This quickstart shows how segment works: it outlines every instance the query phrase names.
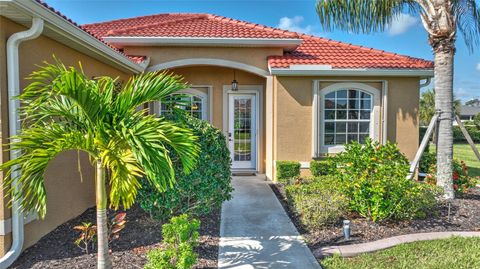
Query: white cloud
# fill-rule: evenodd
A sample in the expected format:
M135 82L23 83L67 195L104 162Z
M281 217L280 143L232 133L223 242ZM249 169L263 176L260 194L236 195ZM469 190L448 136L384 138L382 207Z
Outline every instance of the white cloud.
M415 17L408 14L400 13L397 17L393 19L392 23L387 28L387 33L392 36L397 35L404 33L410 28L416 25L418 21L419 20Z
M476 66L476 70L479 71L480 71L480 61Z
M301 26L304 20L304 16L295 16L291 18L289 17L283 17L281 18L277 27L278 28L290 31L303 33L308 34L314 34L314 27L311 25Z

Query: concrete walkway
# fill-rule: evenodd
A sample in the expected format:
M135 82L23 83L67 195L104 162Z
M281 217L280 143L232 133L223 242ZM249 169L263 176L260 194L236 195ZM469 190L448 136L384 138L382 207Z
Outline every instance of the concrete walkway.
M233 184L234 188L233 199L223 204L222 209L220 236L219 258L218 262L219 268L287 268L310 269L319 269L320 267L287 215L280 203L266 181L257 177L233 177Z

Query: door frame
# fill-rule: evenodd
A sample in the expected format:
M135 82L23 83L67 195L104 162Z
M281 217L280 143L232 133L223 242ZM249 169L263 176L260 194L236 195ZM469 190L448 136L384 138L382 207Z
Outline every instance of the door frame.
M254 172L258 172L260 168L261 160L264 158L261 154L262 145L263 129L260 127L264 125L262 121L263 117L263 109L262 111L263 98L262 93L264 85L238 85L238 91L231 91L231 85L223 85L223 115L222 130L228 140L229 122L229 98L230 94L250 94L255 95L255 135L256 133L255 142L255 163ZM235 169L235 171L252 171L252 169Z

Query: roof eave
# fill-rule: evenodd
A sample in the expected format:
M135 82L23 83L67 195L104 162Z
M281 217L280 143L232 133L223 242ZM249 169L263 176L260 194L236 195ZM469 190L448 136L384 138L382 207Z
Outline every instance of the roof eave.
M113 62L117 68L121 69L121 70L135 73L144 72L144 67L131 61L125 56L111 48L106 44L91 35L72 23L66 20L65 19L36 1L26 0L0 0L2 2L20 11L27 16L42 18L45 22L45 27L68 40L85 48L94 55L98 58L106 59Z
M280 38L227 38L205 37L153 37L131 36L109 36L103 38L103 40L117 47L136 46L213 46L236 47L279 47L288 51L293 50L299 46L304 40L294 38L290 39Z
M406 77L414 77L429 78L434 76L434 72L433 68L431 69L377 69L365 68L347 69L333 68L329 69L325 68L324 69L313 66L310 68L306 67L302 68L269 68L271 74L279 76L383 76Z

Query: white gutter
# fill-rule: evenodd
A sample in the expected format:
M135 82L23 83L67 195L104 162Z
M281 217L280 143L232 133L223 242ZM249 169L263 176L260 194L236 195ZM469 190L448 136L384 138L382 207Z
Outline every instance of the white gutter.
M33 18L31 28L25 31L15 33L8 38L7 45L7 68L8 98L9 132L10 137L18 134L20 128L20 118L18 112L19 104L19 100L13 99L20 94L19 63L19 44L25 41L37 38L43 32L44 21L39 18ZM4 269L11 265L19 256L23 248L24 238L23 215L20 211L19 201L14 201L12 204L12 245L9 251L0 260L0 269ZM19 175L18 171L13 170L11 176L14 180L11 187L15 186L18 188L16 181ZM14 159L19 156L19 152L13 149L10 153L10 160Z
M420 88L427 86L431 83L431 77L427 77L425 82L424 83L420 83Z
M36 17L44 19L46 26L50 30L68 40L77 44L86 49L90 53L94 54L103 58L103 61L114 63L116 67L135 73L143 72L144 68L140 65L133 62L124 55L110 47L98 39L94 37L77 26L59 15L53 11L47 8L37 1L27 0L12 0L8 1L0 0L21 10L32 17Z
M387 76L410 77L424 77L426 78L435 76L433 69L361 69L363 68L355 69L334 69L324 65L320 66L312 65L313 66L306 65L302 65L296 66L294 65L289 68L269 68L271 75L294 76Z
M292 38L287 39L273 38L227 38L205 37L155 37L133 36L109 36L107 37L103 37L103 40L118 47L127 46L150 46L154 45L161 46L172 46L176 45L185 46L239 46L264 47L265 46L272 47L281 47L289 49L294 49L304 41L302 39Z

